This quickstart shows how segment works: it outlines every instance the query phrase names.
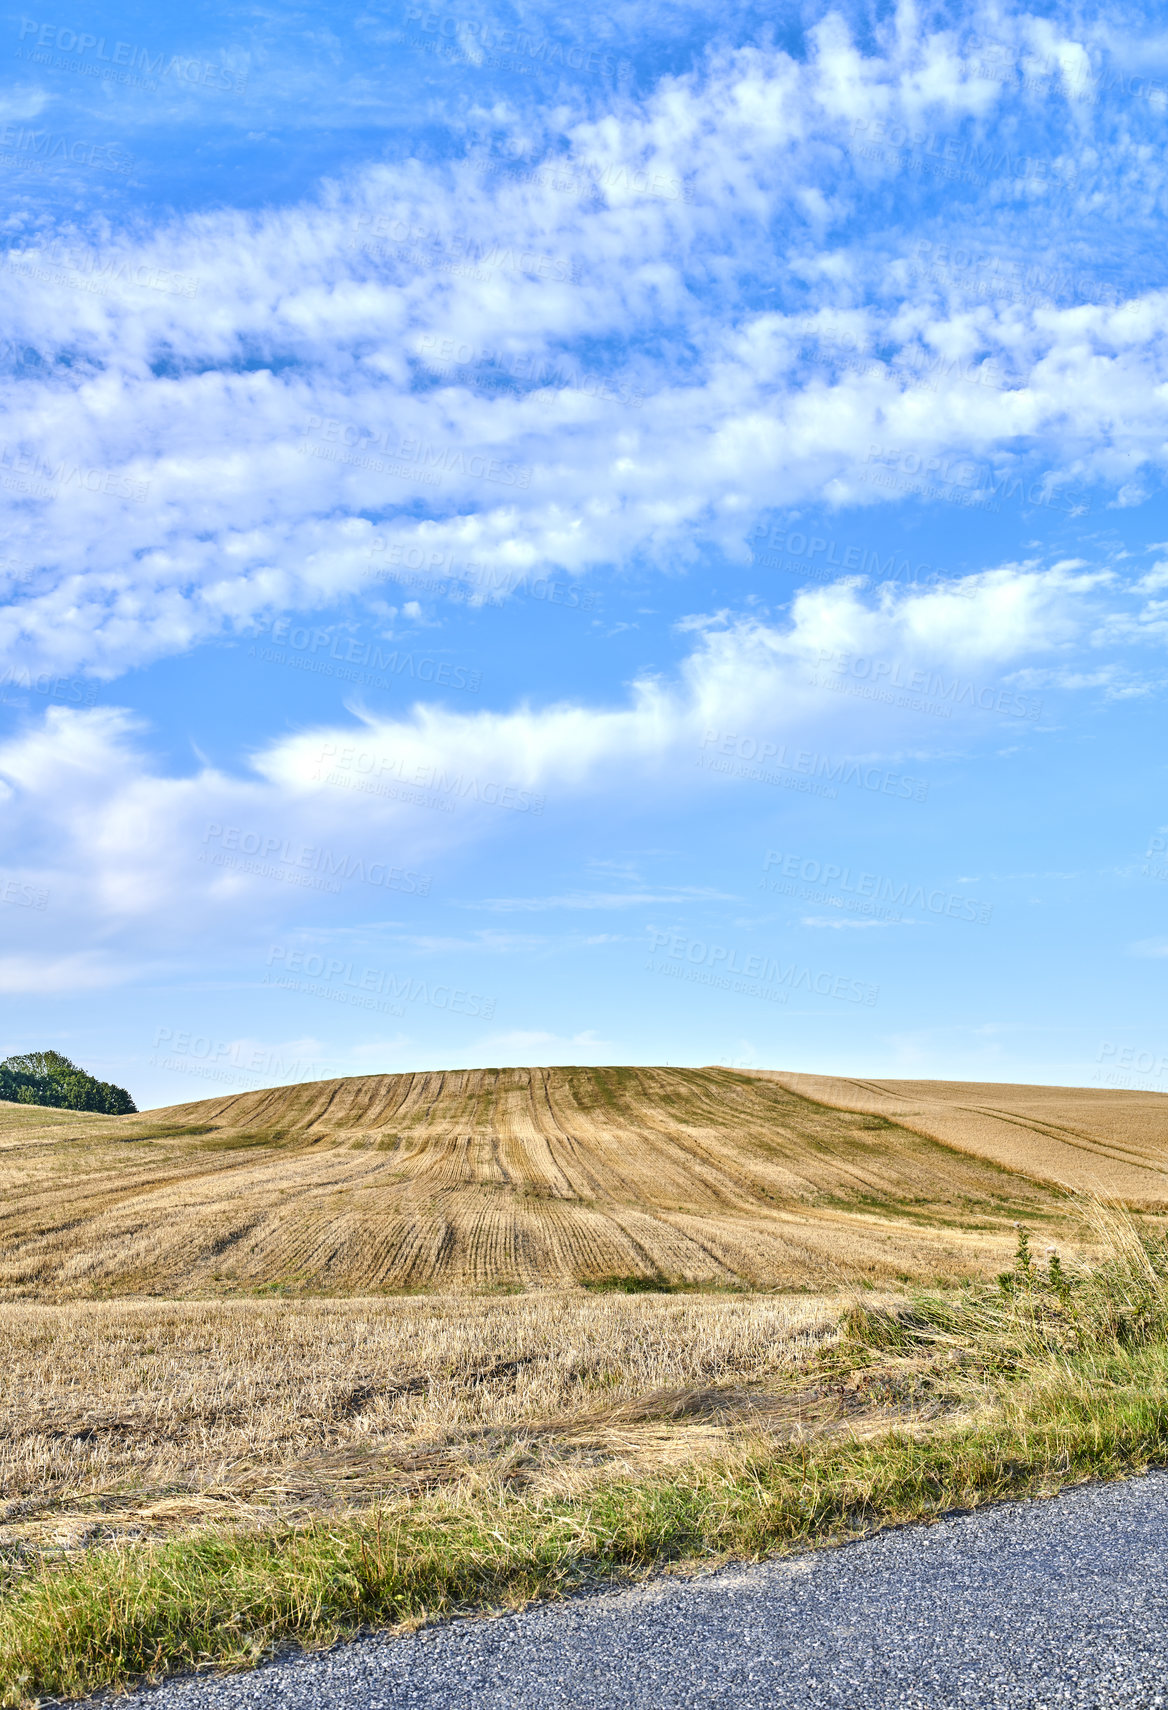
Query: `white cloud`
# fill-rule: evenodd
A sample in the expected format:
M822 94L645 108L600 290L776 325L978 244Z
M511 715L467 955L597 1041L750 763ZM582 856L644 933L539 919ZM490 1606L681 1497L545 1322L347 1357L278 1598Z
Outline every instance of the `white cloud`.
M291 908L349 893L371 920L399 918L405 899L424 895L432 861L487 839L536 834L547 819L584 799L649 805L696 792L741 788L732 759L748 738L751 756L813 750L821 755L900 754L900 771L912 771L922 732L913 711L825 693L810 680L825 639L937 672L956 692L974 670L983 684L1002 666L1063 648L1090 629L1098 577L1012 565L976 577L971 599L884 589L868 594L849 581L799 597L785 626L728 617L704 620L674 677L636 680L622 702L606 706L577 702L469 712L420 703L402 719L357 713L349 721L274 738L237 774L205 764L183 776L155 764L142 723L115 708L81 712L55 706L0 747L0 782L8 791L6 831L50 893L52 905L36 922L66 947L81 917L119 937L120 953L164 957L215 918L273 931ZM721 898L717 891L670 888L667 894L627 881L615 888L538 898L498 898L486 905L499 913ZM961 729L962 701L957 700L947 739ZM732 760L720 768L695 764L726 752Z
M487 1059L497 1066L527 1066L537 1062L542 1064L565 1063L610 1063L617 1048L611 1041L599 1038L591 1029L568 1036L537 1030L512 1030L485 1036L476 1046Z
M493 898L460 905L484 911L500 913L590 910L633 907L645 904L690 903L697 901L734 901L734 896L705 887L679 887L662 892L651 893L647 891L572 893L549 897Z
M1095 478L1135 492L1140 469L1164 464L1168 294L1150 290L1123 304L1040 305L982 298L977 268L952 276L942 295L859 240L828 242L869 184L905 174L903 151L1002 102L1005 85L981 72L968 33L932 30L903 7L862 51L835 13L813 29L807 61L753 47L713 54L701 69L587 119L564 107L546 172L487 171L471 161L365 166L293 208L193 213L146 232L83 228L52 246L31 231L0 271L0 302L13 340L41 352L45 364L2 388L8 423L3 460L14 508L7 546L37 568L1 620L0 651L30 663L109 675L224 633L275 607L313 609L361 589L394 547L455 567L478 557L515 572L568 571L638 555L665 567L712 544L735 556L759 511L809 500L872 505L897 501L921 479L954 502L995 483L1020 510ZM985 15L970 24L1070 87L1081 74L1085 47L1041 20ZM760 278L784 291L790 273L819 283L813 309L765 310L754 299ZM1163 176L1156 154L1133 139L1105 156L1116 195L1126 173ZM1067 146L1087 151L1077 95L1064 112ZM524 376L500 391L481 384L486 373ZM906 143L862 150L899 125ZM1008 383L984 383L992 359ZM556 187L574 173L588 193Z

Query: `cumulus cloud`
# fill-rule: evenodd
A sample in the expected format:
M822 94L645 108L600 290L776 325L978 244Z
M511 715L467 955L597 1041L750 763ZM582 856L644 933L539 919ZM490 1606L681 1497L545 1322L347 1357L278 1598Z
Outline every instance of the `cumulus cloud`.
M341 897L356 898L367 920L394 920L408 901L428 894L434 862L523 824L530 830L582 800L650 804L736 786L733 759L743 751L795 772L799 751L844 755L910 756L922 749L922 721L912 707L887 696L877 703L825 692L816 670L824 656L868 659L914 667L951 698L953 720L945 735L984 717L984 690L1021 659L1056 651L1090 630L1100 577L1090 572L1013 565L974 577L968 594L861 588L853 578L800 597L783 624L727 615L695 622L692 646L673 675L638 678L614 705L573 701L466 713L423 702L396 719L367 713L272 739L235 773L208 764L182 776L152 758L149 730L123 710L52 708L0 747L0 781L7 792L6 834L34 864L53 901L37 923L65 945L78 918L97 924L118 953L73 960L77 983L113 978L127 953L163 958L215 921L274 927L307 900L327 912ZM489 902L494 912L624 906L662 898L628 883L619 890ZM670 901L709 901L716 891L670 892ZM9 977L48 977L16 957Z

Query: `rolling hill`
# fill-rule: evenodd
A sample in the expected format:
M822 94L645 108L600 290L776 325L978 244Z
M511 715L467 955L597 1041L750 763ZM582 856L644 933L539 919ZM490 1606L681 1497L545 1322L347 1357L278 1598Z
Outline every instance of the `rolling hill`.
M754 1071L800 1095L839 1109L881 1116L931 1138L1047 1182L1150 1211L1168 1207L1168 1098L1158 1093L1008 1084L893 1080L876 1081L769 1071Z
M1151 1208L1168 1207L1168 1101L1150 1094L915 1082L871 1082L727 1069L565 1068L472 1070L360 1077L235 1094L116 1119L0 1104L0 1293L9 1298L62 1298L123 1293L210 1294L281 1290L335 1293L611 1284L620 1278L694 1286L825 1288L846 1281L924 1280L1001 1268L1013 1246L1015 1219L1065 1240L1075 1218L1060 1187L1107 1192Z

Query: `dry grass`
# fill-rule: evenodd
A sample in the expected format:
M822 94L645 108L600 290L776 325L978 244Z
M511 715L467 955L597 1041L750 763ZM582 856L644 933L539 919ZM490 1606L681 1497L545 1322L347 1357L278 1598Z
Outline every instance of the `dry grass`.
M1023 1235L1002 1282L882 1302L857 1292L838 1337L830 1329L840 1301L534 1296L508 1301L124 1304L0 1308L14 1355L5 1405L24 1430L11 1481L32 1483L23 1523L48 1504L58 1527L101 1511L113 1547L38 1551L34 1537L0 1555L0 1704L21 1710L191 1668L248 1667L289 1642L321 1646L364 1627L411 1625L462 1609L512 1607L614 1574L798 1548L1090 1479L1124 1477L1168 1458L1168 1240L1151 1225L1096 1207L1100 1260L1089 1266L1036 1261ZM66 1437L87 1447L88 1468L35 1443ZM441 1457L462 1467L456 1477L431 1476ZM303 1373L320 1374L308 1398Z
M74 1549L117 1537L140 1537L212 1524L264 1526L365 1507L377 1500L440 1485L572 1489L594 1477L707 1455L745 1429L790 1434L823 1427L841 1414L839 1399L824 1393L792 1402L789 1382L798 1364L836 1335L840 1303L812 1298L534 1294L494 1301L461 1299L180 1303L134 1302L0 1307L4 1360L0 1372L0 1548Z
M1168 1453L1168 1261L1161 1236L1115 1219L1091 1238L1113 1256L1097 1271L1039 1273L1020 1257L1004 1291L977 1285L898 1303L876 1291L889 1282L949 1283L1009 1265L1017 1220L1074 1248L1085 1225L1060 1186L1091 1183L1161 1211L1168 1204L1165 1105L1140 1094L846 1081L710 1070L538 1069L369 1077L239 1095L116 1120L0 1104L0 1587L0 1700L9 1705L110 1687L170 1667L248 1663L290 1637L318 1644L365 1622L416 1621L438 1610L555 1593L591 1573L636 1570L664 1558L755 1552L1146 1465ZM674 1292L614 1293L641 1280Z
M226 1294L270 1289L358 1294L387 1290L570 1286L610 1277L637 1277L684 1285L832 1289L847 1281L924 1283L1001 1268L1012 1248L1014 1219L1066 1228L1066 1204L1048 1187L1027 1177L1024 1144L1008 1168L874 1114L835 1110L763 1077L721 1069L555 1068L364 1077L233 1095L118 1120L0 1105L0 1297L61 1299L118 1294Z
M839 1110L878 1116L961 1151L1081 1194L1153 1211L1168 1209L1168 1097L1159 1093L985 1083L853 1079L756 1070L758 1077Z

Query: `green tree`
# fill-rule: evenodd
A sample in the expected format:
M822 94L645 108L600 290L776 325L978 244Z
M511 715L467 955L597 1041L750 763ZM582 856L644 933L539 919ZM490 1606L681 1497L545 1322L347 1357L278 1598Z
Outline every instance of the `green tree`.
M49 1050L12 1055L0 1063L0 1100L112 1114L133 1114L137 1109L127 1089L96 1079L59 1052Z

